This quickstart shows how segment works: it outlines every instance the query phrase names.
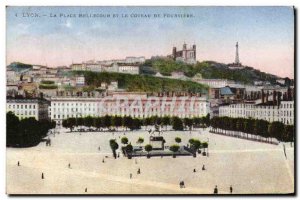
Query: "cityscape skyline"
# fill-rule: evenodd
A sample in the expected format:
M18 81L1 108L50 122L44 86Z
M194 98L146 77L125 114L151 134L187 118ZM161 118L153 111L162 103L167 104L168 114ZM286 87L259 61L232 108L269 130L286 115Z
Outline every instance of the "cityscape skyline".
M253 67L262 71L284 77L294 78L294 19L292 7L165 7L152 7L148 8L132 7L54 7L45 9L41 7L7 7L7 64L16 61L34 64L41 64L53 67L94 59L101 60L125 58L127 56L143 56L147 58L158 55L166 56L172 53L172 46L182 48L184 41L189 45L197 44L197 61L212 60L224 63L233 63L235 56L235 43L239 41L239 57L242 64ZM119 13L119 18L105 17L98 18L82 17L49 17L54 14L108 14ZM45 14L47 17L26 17L27 12ZM188 18L179 18L169 17L173 14L188 14L193 16ZM149 18L144 14L152 14L161 13L161 18ZM122 19L121 14L130 16ZM136 14L130 17L132 13Z

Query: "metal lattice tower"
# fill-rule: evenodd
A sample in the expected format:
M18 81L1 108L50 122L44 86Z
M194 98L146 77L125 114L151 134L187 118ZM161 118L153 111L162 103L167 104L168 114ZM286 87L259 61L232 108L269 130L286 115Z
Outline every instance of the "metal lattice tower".
M235 60L235 64L239 64L239 58L238 45L238 41L236 44L236 51Z

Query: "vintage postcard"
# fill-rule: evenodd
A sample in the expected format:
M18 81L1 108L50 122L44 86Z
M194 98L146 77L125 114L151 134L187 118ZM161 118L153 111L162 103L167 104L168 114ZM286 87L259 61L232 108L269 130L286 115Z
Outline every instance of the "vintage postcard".
M7 6L6 13L6 191L8 195L65 194L98 195L204 195L295 194L295 139L294 24L294 7L136 7L116 6L112 7L46 6Z

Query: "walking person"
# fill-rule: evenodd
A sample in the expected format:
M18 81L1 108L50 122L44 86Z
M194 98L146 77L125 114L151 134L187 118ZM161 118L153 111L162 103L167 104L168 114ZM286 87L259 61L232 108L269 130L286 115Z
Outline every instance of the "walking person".
M85 188L85 192L87 192L87 188Z
M202 169L204 172L205 168L205 165L203 165Z
M71 168L71 164L69 162L68 167L70 170Z
M138 174L142 173L140 171L140 167L137 172L137 174Z
M218 191L217 184L214 189L214 194L218 194Z
M132 173L130 173L130 179L132 179Z
M42 173L41 179L44 179L44 173Z
M20 166L20 162L18 161L17 165Z
M194 169L193 171L195 174L196 170L196 169Z
M230 187L230 194L232 194L233 190L232 185Z

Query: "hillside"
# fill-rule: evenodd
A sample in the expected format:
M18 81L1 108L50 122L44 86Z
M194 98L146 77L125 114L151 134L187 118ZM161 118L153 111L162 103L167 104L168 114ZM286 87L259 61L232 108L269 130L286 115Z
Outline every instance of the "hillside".
M197 62L195 65L191 65L180 62L177 62L171 59L165 58L166 59L159 58L161 59L157 59L147 60L141 67L141 72L144 74L148 74L152 75L158 72L165 76L170 76L172 72L177 71L184 72L185 75L192 78L195 75L200 73L204 79L225 79L234 80L241 83L249 84L253 84L253 81L270 81L271 83L275 83L278 77L274 75L263 72L260 71L251 67L246 67L243 69L235 70L227 68L229 67L225 64L219 63L212 61Z
M102 82L109 83L113 81L118 81L119 88L125 89L126 91L133 92L174 92L180 92L184 91L189 92L195 92L207 93L207 87L201 84L196 83L191 81L185 81L173 79L155 77L147 75L136 75L117 73L100 72L80 71L74 71L73 74L83 74L85 77L87 85L91 86L100 87Z
M7 66L7 68L12 70L18 72L30 69L32 69L32 65L28 64L26 64L18 62L15 62L11 63L11 64Z

